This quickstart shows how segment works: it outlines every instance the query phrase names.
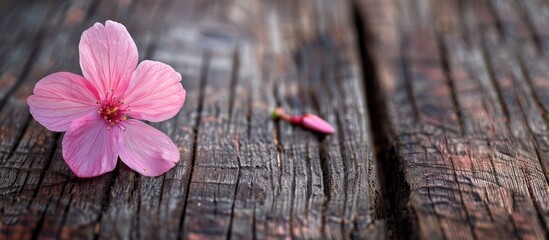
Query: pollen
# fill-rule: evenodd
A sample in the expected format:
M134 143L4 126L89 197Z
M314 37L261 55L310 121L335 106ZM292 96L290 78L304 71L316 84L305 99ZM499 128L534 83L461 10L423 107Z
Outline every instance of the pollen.
M115 91L111 90L112 91L107 92L103 101L97 101L101 102L100 107L97 113L106 121L108 125L113 126L127 119L124 113L130 110L124 106L124 101L116 100ZM108 129L110 130L110 126Z

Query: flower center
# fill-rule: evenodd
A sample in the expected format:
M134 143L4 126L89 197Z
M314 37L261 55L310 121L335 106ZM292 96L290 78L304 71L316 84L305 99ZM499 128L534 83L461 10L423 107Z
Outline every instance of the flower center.
M110 95L107 91L105 99L101 102L96 102L101 105L98 113L109 125L113 126L127 119L124 113L130 110L123 107L124 102L116 99L114 95L114 90L111 90Z

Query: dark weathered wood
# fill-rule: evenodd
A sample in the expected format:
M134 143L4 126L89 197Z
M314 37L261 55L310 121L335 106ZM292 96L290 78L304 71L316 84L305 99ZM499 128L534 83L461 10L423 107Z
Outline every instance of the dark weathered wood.
M283 50L296 45L295 53L290 52L293 56L296 65L286 62L284 51L277 52L275 47L274 55L279 57L280 65L288 69L286 73L272 70L273 77L282 78L281 83L275 83L277 101L294 114L301 114L305 112L316 112L336 125L336 133L325 138L293 128L289 128L287 123L278 122L277 140L281 148L281 168L293 168L293 195L294 203L291 209L291 226L294 230L294 236L300 238L317 238L321 236L329 238L343 238L351 236L360 238L375 237L372 233L379 230L385 232L383 221L378 222L383 213L377 170L371 157L371 136L368 132L368 123L362 91L360 66L358 58L358 50L353 30L347 27L352 23L352 7L345 2L325 1L303 1L293 16L309 15L314 16L310 21L281 32L280 36L284 36L280 41ZM284 26L285 19L282 15L276 19ZM305 166L300 162L301 158L307 161ZM292 5L286 1L284 6ZM304 194L302 188L308 189Z
M286 109L292 110L295 115L305 112L316 112L336 125L336 133L325 138L308 133L304 134L293 128L288 128L286 123L279 123L279 139L283 152L289 152L288 159L282 161L294 163L295 192L293 197L297 203L293 205L292 211L293 215L292 226L297 231L296 236L303 238L318 238L322 236L329 238L342 238L349 235L361 238L369 237L373 232L384 228L384 224L376 221L382 213L382 207L372 208L381 197L377 176L377 170L371 157L371 135L367 134L368 122L364 104L363 87L360 80L361 74L359 70L358 51L353 31L346 27L352 20L352 9L346 3L330 1L304 3L316 18L312 19L310 28L317 31L303 31L305 35L296 37L306 39L305 45L297 45L295 57L296 67L288 66L290 72L279 76L285 80L276 84L279 100ZM300 166L299 159L308 159L306 166ZM308 212L307 217L301 216L301 211ZM283 39L282 44L288 44L288 39ZM302 188L308 188L304 195ZM319 226L320 230L312 227Z
M280 122L276 129L268 119L269 111L279 102L289 110L300 109L299 113L306 111L318 112L324 108L327 113L334 114L332 121L337 122L335 115L344 116L333 112L337 103L322 107L302 98L324 96L326 91L306 83L309 77L305 65L319 64L314 59L320 57L339 57L349 62L348 67L358 71L355 47L349 27L351 18L337 18L336 12L349 17L350 10L346 4L332 6L312 1L304 1L291 10L288 2L243 7L242 11L248 13L250 18L266 16L257 26L244 25L240 30L245 36L260 41L249 45L245 42L238 44L235 59L231 59L232 53L223 53L217 48L212 49L210 67L205 76L204 99L199 124L195 159L184 226L184 237L207 237L222 236L229 233L235 238L292 236L302 238L318 238L327 234L337 237L365 236L369 232L361 227L367 225L372 229L383 229L383 224L377 224L373 221L380 218L382 210L372 213L369 209L380 209L380 191L372 159L359 153L355 156L349 148L347 156L340 156L339 136L331 136L330 151L333 157L322 157L328 154L315 135ZM367 152L371 149L362 101L359 73L354 71L349 77L343 67L342 76L334 74L339 84L349 84L358 96L347 95L358 99L358 104L349 103L356 113L348 112L346 121L361 120L349 124L348 128L359 135L348 139L356 139L356 143L343 141L344 147L362 149ZM327 26L319 26L297 23L300 15L313 16L326 22ZM365 176L372 176L371 190L355 196L356 189L365 189L367 184ZM228 28L239 23L225 12L214 12L230 19ZM329 47L332 55L313 55ZM351 161L349 169L342 168L338 161ZM329 43L310 48L322 41L334 41L339 49ZM328 80L316 75L317 84L327 84ZM337 30L344 33L333 38L327 35ZM218 35L231 39L236 38L231 34L222 32ZM345 101L341 95L330 99L351 102L351 98ZM236 6L221 4L220 9L230 9ZM335 72L339 66L327 64ZM265 32L253 32L262 27ZM210 43L219 48L213 38ZM209 224L210 228L204 229L203 224ZM339 187L349 183L349 188ZM343 176L348 176L348 183ZM286 98L293 99L287 103Z
M543 79L538 68L532 52L536 47L540 26L531 27L539 23L528 18L525 9L541 5L532 1L425 1L397 1L392 5L367 0L359 2L367 28L373 38L369 43L375 68L379 76L380 95L385 101L382 108L386 109L390 122L383 128L399 161L405 184L409 189L408 196L397 198L397 203L406 204L408 213L400 212L411 223L409 232L416 232L422 238L486 239L491 238L523 238L540 239L546 237L549 193L546 151L547 120L544 116L540 101L533 92L545 92L541 85L537 88L533 79ZM382 14L376 14L367 6L380 5Z
M0 238L201 239L222 238L375 239L412 237L441 239L546 238L549 231L549 74L548 39L549 5L541 0L400 0L206 1L196 0L96 1L74 0L70 1L4 1L0 3L0 31L13 33L0 35L0 197ZM172 137L181 150L181 161L169 172L153 179L138 175L122 163L112 172L93 179L77 179L63 161L60 149L62 134L49 132L31 118L25 100L38 80L53 71L79 72L77 46L83 29L110 18L125 24L137 43L141 59L152 59L166 62L182 73L188 99L180 113L165 122L151 124ZM314 113L334 124L335 133L324 137L269 117L270 111L279 105L292 114ZM374 161L374 139L378 161Z
M59 134L51 133L31 119L26 102L26 97L32 92L33 86L42 76L55 69L61 67L76 70L76 66L73 62L76 56L75 43L79 37L71 36L70 32L83 31L74 27L74 22L65 24L62 21L66 13L61 7L60 3L51 2L41 7L35 11L45 11L44 19L31 20L37 29L28 31L22 26L21 38L28 34L29 40L20 42L13 40L12 44L16 45L20 43L24 45L42 47L42 41L47 41L51 43L50 47L38 49L36 54L25 55L31 59L21 59L21 64L27 61L28 65L18 78L19 83L6 88L17 87L5 101L0 114L2 125L2 156L2 182L3 196L1 204L3 223L8 223L13 225L2 224L2 235L7 239L9 235L18 238L29 238L37 232L28 229L38 229L41 225L42 214L49 205L40 202L55 199L59 199L59 195L46 199L36 197L41 190L51 194L47 189L56 190L40 187L45 185L43 180L51 160L57 146L56 141ZM63 181L52 178L50 183L58 183L58 189L62 189ZM55 30L67 30L67 34L55 34L52 30L55 25ZM30 11L29 14L37 14L31 16L41 16L41 14ZM33 39L36 34L45 36ZM53 56L60 54L55 62ZM74 46L68 49L67 46Z
M16 169L29 169L30 174L20 174L23 185L28 184L27 188L22 187L20 194L15 198L15 202L7 202L3 207L3 211L13 211L15 226L3 225L3 233L26 238L33 236L62 236L71 238L79 236L89 238L98 230L96 222L101 214L103 203L107 198L107 191L110 187L111 178L109 174L95 179L83 180L77 180L67 167L62 159L58 144L53 144L42 136L41 144L50 143L47 147L28 145L21 141L22 146L32 147L42 151L45 155L28 154L26 149L22 149L20 154L9 155L8 162L11 158L15 163L24 165L10 167L11 171L19 171ZM37 59L29 69L29 73L21 85L8 100L2 111L5 118L19 124L9 129L26 127L25 132L35 135L41 132L52 134L35 122L31 121L25 99L31 93L34 83L45 75L55 71L66 71L79 72L77 48L81 32L95 21L91 16L86 24L81 23L86 19L86 13L105 14L115 18L114 14L108 13L112 8L99 5L99 10L95 11L97 7L95 2L89 1L76 1L67 6L55 5L57 14L50 16L52 20L47 25L43 41L48 43L47 47L41 47L36 55ZM38 165L33 168L23 166L30 163ZM85 13L80 17L74 17L74 11L78 14ZM54 155L47 153L57 147ZM23 113L13 113L20 108ZM140 45L140 37L135 39ZM30 123L23 125L25 121ZM8 127L11 125L3 124ZM57 134L52 137L60 136ZM22 140L26 139L24 135Z
M0 5L0 12L14 11L0 20L0 29L21 25L20 32L0 39L0 52L8 55L0 61L1 79L0 98L6 99L0 111L1 129L1 154L0 225L2 238L101 238L174 239L233 238L237 239L264 238L387 238L384 203L375 161L360 67L359 44L355 41L352 2L314 1L128 1L73 1L67 2L43 1L39 4L13 1ZM168 134L180 148L181 160L173 170L155 179L140 176L120 162L113 172L91 179L77 179L62 160L60 148L62 134L51 133L31 119L25 100L40 77L56 71L70 71L79 73L77 45L82 31L97 21L101 22L110 19L124 23L137 43L141 59L153 59L168 63L183 75L183 84L187 91L187 100L181 112L170 120L153 125ZM337 130L334 135L322 137L303 129L270 119L270 111L280 105L293 114L316 113L331 122ZM40 19L27 26L20 19ZM30 38L21 42L17 36Z

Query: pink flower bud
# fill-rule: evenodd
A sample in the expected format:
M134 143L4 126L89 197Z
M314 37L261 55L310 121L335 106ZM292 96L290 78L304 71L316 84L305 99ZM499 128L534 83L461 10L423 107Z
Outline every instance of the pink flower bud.
M321 133L326 134L330 134L334 132L334 128L327 122L319 117L313 114L306 114L302 116L291 116L286 114L282 108L278 108L273 111L272 115L274 119L281 119L290 123L294 125L299 125L310 130Z
M322 133L326 134L330 134L334 132L334 128L327 122L319 117L313 114L306 114L302 117L302 121L301 125L306 128Z

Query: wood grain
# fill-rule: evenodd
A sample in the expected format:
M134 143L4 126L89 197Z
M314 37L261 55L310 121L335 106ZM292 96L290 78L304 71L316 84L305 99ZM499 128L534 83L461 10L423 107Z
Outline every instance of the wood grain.
M547 165L545 150L546 120L541 102L534 92L544 92L543 88L536 87L532 82L540 73L534 50L540 46L539 27L534 19L542 15L527 15L538 2L532 1L446 1L396 1L392 4L379 5L383 14L376 14L367 7L379 3L375 1L359 1L365 21L381 23L366 26L374 38L369 42L379 78L379 87L390 122L384 128L400 166L409 195L397 199L408 207L401 215L410 222L411 233L421 238L482 239L513 239L517 238L544 239L547 233L547 202L548 198ZM397 49L388 52L380 49Z
M351 3L326 1L168 1L73 1L68 2L20 3L12 0L0 6L0 12L14 11L0 21L2 29L16 25L18 30L14 35L0 38L0 53L8 54L0 64L2 77L0 95L4 102L1 111L2 187L0 191L0 218L1 238L167 239L254 238L360 238L387 238L383 195L375 161L362 79L359 45L356 40ZM157 178L146 178L132 171L121 162L113 172L91 179L77 179L63 161L60 149L62 134L50 133L31 118L25 100L38 80L49 73L57 71L79 72L76 49L81 32L96 21L102 22L109 19L124 23L136 42L141 58L166 62L182 73L187 95L185 106L177 116L164 122L151 124L169 135L180 148L182 160L171 171ZM291 114L316 113L334 124L337 132L330 136L320 136L303 129L270 119L270 110L283 105ZM20 20L32 17L37 20L28 25Z
M71 239L386 239L547 239L549 228L549 52L549 4L540 0L355 0L351 1L309 0L254 1L250 0L207 1L200 0L88 1L0 1L0 33L0 54L0 185L0 239L66 238ZM138 47L140 58L166 62L182 74L187 96L186 104L174 118L152 125L170 136L181 150L181 161L168 173L155 178L142 177L120 162L113 172L91 179L78 179L65 164L60 150L63 134L50 132L32 119L25 100L38 80L50 73L64 71L79 73L77 46L82 32L94 23L110 19L126 24ZM273 108L282 107L290 114L314 113L332 123L336 132L326 137L269 117Z

